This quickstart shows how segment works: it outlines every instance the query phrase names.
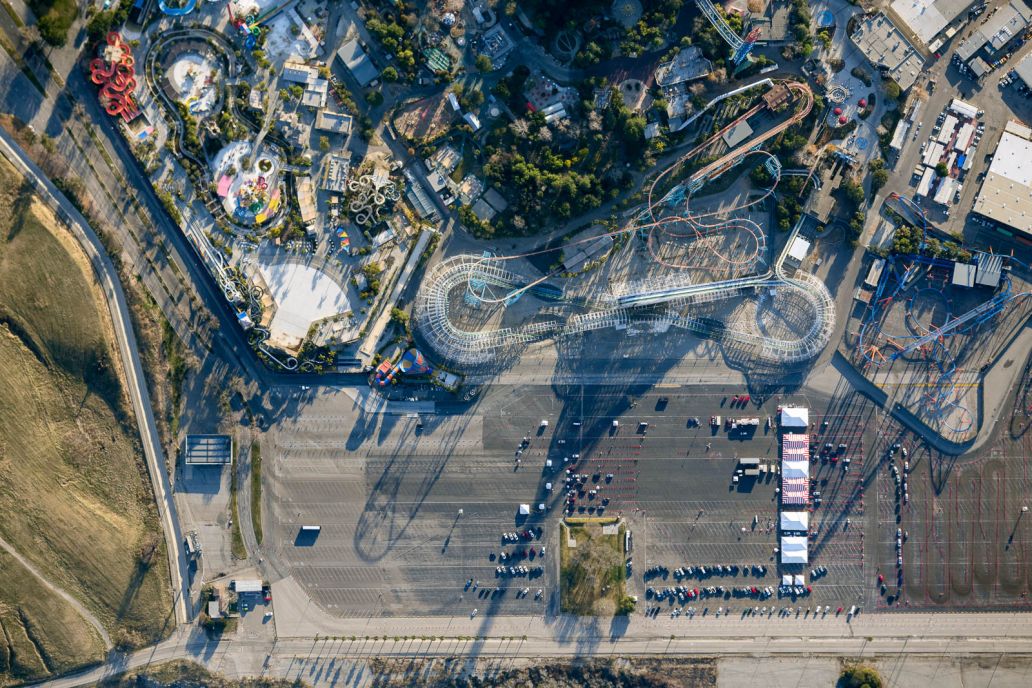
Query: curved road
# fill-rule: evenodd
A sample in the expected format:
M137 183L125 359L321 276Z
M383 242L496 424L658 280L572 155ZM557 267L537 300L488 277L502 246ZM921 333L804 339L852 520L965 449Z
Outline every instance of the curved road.
M70 604L89 624L93 626L100 636L105 646L105 650L110 650L113 646L111 639L105 628L98 619L73 596L47 579L32 563L24 558L6 541L0 538L0 546L35 577L46 587Z
M27 156L5 130L0 129L0 151L33 185L38 194L66 224L90 260L106 299L130 396L137 422L168 551L173 600L177 623L187 623L191 618L188 563L181 546L183 539L151 404L125 297L115 268L99 238L82 215Z

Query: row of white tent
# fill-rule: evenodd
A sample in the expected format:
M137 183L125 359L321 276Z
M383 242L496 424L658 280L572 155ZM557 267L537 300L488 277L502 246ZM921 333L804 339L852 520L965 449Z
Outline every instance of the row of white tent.
M782 458L782 475L783 503L805 503L809 479L809 457L808 438L805 434L797 435L790 434L783 437ZM809 560L808 547L809 513L803 510L789 511L780 512L780 556L782 564L807 564ZM780 417L780 425L783 430L807 432L809 426L808 408L803 407L782 407Z

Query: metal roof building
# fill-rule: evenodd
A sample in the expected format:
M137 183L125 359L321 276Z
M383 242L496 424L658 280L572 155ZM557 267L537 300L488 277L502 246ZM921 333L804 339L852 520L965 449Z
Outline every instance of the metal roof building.
M891 5L891 10L898 16L902 23L922 42L926 45L932 44L936 37L972 4L974 0L896 0Z
M855 31L850 37L868 60L881 69L905 91L912 86L923 68L924 59L903 33L883 13L873 17L860 20Z
M1018 64L1014 69L1018 75L1029 88L1032 88L1032 53L1028 53Z
M358 43L357 38L343 44L337 52L337 56L347 67L358 83L364 87L376 79L379 73L367 55Z
M1032 22L1032 12L1022 0L1013 0L1008 4L1001 7L985 24L978 27L965 42L957 48L956 54L962 61L967 62L983 49L991 59L1014 39L1022 34Z
M974 204L973 211L984 217L1021 233L1025 238L1032 238L1032 132L1022 125L1012 126L1008 124L998 144L984 181Z
M186 465L222 465L229 464L232 460L232 438L228 435L187 435L184 441L183 453Z
M977 273L975 281L978 285L994 288L998 287L1001 280L1003 269L1003 258L999 255L982 252L978 252L976 257L977 259Z

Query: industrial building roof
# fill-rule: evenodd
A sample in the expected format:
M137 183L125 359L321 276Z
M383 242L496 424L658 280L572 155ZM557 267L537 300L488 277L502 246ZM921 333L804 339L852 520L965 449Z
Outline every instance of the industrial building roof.
M1032 88L1032 53L1029 53L1016 65L1015 70L1020 78L1024 81L1025 85Z
M974 265L959 262L954 264L952 280L952 284L956 286L973 287L975 279L976 269Z
M905 91L913 85L922 69L924 60L902 32L882 13L870 18L861 20L851 38L865 56L874 64L888 71L888 75Z
M980 285L995 288L999 285L1001 279L1003 268L1003 258L999 255L982 252L977 252L977 270L976 283Z
M896 13L907 27L926 45L932 43L938 34L942 31L972 4L972 0L896 0L891 5L892 11Z
M1006 129L998 145L984 181L974 204L974 211L986 217L1023 233L1027 236L1032 236L1032 141L1029 137L1021 136Z
M1005 46L1014 38L1021 34L1032 22L1032 12L1022 0L1012 0L1009 4L1003 6L984 24L980 26L957 48L956 53L959 58L965 62L972 58L984 47L988 47L990 54L997 52Z
M366 86L378 77L378 72L369 58L359 45L357 40L352 40L344 43L337 52L337 57L344 63L361 86Z
M352 117L347 114L328 110L324 108L318 111L316 119L316 128L320 130L346 134L350 133L352 124Z

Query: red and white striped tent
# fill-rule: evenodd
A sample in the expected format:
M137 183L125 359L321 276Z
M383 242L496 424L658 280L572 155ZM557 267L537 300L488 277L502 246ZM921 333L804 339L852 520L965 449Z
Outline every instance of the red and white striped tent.
M802 505L807 503L809 491L809 438L806 434L796 433L785 433L782 438L782 504Z

